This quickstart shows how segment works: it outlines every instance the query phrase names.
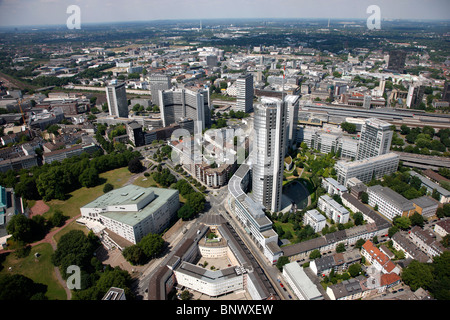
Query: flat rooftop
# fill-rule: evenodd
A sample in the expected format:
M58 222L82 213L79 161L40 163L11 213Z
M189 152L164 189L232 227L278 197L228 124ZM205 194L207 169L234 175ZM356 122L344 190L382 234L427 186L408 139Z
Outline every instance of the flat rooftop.
M116 211L102 212L101 215L128 225L133 226L154 213L167 202L169 198L178 193L178 190L166 189L150 187L145 188L131 184L118 189L113 190L99 197L95 200L82 207L83 208L106 208L110 206L137 204L139 201L153 192L155 196L155 198L138 212L134 211Z

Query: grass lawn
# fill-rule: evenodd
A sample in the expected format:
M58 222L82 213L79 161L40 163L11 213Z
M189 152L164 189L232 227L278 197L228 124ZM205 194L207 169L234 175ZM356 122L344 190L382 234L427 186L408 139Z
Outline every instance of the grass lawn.
M58 209L62 211L64 215L68 216L71 218L80 214L80 208L103 194L103 190L104 184L108 183L112 184L114 188L118 188L124 185L132 175L129 171L127 167L123 167L100 174L100 178L105 180L103 184L90 188L83 187L74 191L68 195L71 197L65 201L61 200L52 200L45 203L50 207L49 211L44 214L45 219L53 215L54 211Z
M51 300L66 300L67 296L64 289L57 280L53 265L51 261L51 256L53 252L51 245L47 243L43 243L32 248L30 253L27 257L18 259L14 253L10 253L2 264L3 268L0 272L0 274L21 274L31 279L35 282L47 285L47 289L46 296ZM34 254L39 251L40 257L35 258ZM11 267L13 271L8 271L9 267Z
M291 233L292 237L293 238L287 239L293 244L297 242L297 237L293 228L293 226L292 224L288 222L286 223L282 223L278 221L274 221L274 226L281 226L281 227L285 233L288 231Z
M56 243L58 243L60 238L65 234L73 230L79 230L83 231L86 235L90 232L89 231L86 227L86 226L79 224L75 221L72 221L72 222L62 229L57 233L53 237Z

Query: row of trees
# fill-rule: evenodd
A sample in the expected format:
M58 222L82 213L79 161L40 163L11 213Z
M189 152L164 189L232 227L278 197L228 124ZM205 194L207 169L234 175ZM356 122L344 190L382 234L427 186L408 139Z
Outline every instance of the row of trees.
M62 211L56 209L52 216L48 220L41 215L35 215L30 219L23 215L22 214L14 215L9 222L7 226L7 232L11 235L13 240L22 243L30 243L43 238L48 232L52 227L57 227L62 226L68 217L63 215Z
M65 200L67 194L81 187L92 187L102 183L99 174L110 170L122 167L127 166L131 160L140 156L140 152L134 152L127 150L121 153L113 153L106 155L94 154L92 159L87 153L58 162L56 161L51 164L47 164L20 171L19 179L14 171L0 174L0 183L9 187L14 187L16 194L29 200L36 200L41 199L48 201L55 199Z

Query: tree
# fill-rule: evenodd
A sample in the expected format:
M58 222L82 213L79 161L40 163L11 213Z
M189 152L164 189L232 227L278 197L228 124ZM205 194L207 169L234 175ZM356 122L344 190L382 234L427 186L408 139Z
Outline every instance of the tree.
M354 221L355 225L362 225L364 222L364 218L362 213L360 212L356 212L353 216Z
M56 227L59 227L63 225L66 220L67 220L68 216L64 216L61 210L55 210L55 211L52 216L49 220L52 225Z
M414 214L409 218L411 223L411 226L418 226L422 228L423 228L425 220L424 219L422 215L416 212L414 212Z
M360 264L358 263L353 263L355 264L350 265L348 269L348 271L351 276L352 277L356 277L361 274L362 270L362 268Z
M107 183L104 185L103 192L106 193L113 190L114 188L114 186L112 185L113 184Z
M61 237L57 244L57 248L52 256L52 263L60 268L61 274L65 280L69 276L66 273L67 267L71 265L76 265L86 271L90 270L92 266L91 266L90 262L94 252L99 244L97 237L91 233L87 236L80 230L72 230Z
M6 228L8 233L8 234L12 235L12 238L17 241L22 241L26 243L31 242L33 233L32 232L31 220L21 214L17 214L12 217L9 222Z
M160 253L164 245L164 241L160 235L158 234L154 234L150 233L141 239L138 244L142 251L148 259L150 259Z
M342 122L341 125L342 130L343 130L349 133L350 134L352 134L356 133L356 125L351 123L346 122Z
M96 186L99 182L99 176L98 171L94 168L91 168L91 167L84 170L79 177L79 181L82 186L88 188Z
M403 271L401 275L402 280L409 286L410 286L411 290L415 291L421 287L425 289L429 288L433 281L433 277L431 265L421 263L417 260L413 260Z
M185 204L178 210L177 215L180 218L184 221L189 220L195 213L194 209L188 204Z
M0 288L3 288L0 291L0 301L5 300L17 301L26 300L37 300L39 297L41 301L42 300L46 299L45 294L47 290L47 286L45 285L36 283L31 279L27 277L20 274L5 274L0 276Z
M311 261L312 260L322 257L321 256L321 254L319 250L317 249L313 251L312 251L309 257Z
M339 243L336 248L336 252L339 253L345 252L346 251L345 244L343 243Z
M181 300L190 300L192 295L191 294L188 290L184 290L180 295Z
M145 169L141 162L138 158L134 158L130 160L128 164L128 168L131 173L138 173L142 172Z
M362 192L361 195L361 202L365 204L369 204L368 203L369 198L367 193L366 192Z
M186 196L186 200L187 200L186 204L187 204L194 210L195 214L196 214L203 211L205 207L205 204L206 200L203 194L196 192L195 192L187 195Z
M284 256L281 256L278 260L276 264L276 267L281 271L283 270L283 266L288 263L290 262L288 257Z
M409 228L411 226L411 222L409 218L407 217L396 216L395 218L394 216L393 222L394 226L395 226L403 230L405 230Z
M145 256L142 249L137 245L134 245L127 247L122 251L123 257L133 265L138 265L144 262L146 257Z

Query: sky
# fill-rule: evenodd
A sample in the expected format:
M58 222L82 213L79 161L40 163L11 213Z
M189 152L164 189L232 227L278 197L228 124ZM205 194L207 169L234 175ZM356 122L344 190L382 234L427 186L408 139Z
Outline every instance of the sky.
M366 19L372 14L367 12L367 8L372 5L379 6L382 19L428 19L449 20L450 0L0 0L0 26L52 25L56 24L65 25L72 12L67 13L67 8L71 5L79 5L81 23L95 23L158 20L196 19L239 18L312 18L347 19Z

